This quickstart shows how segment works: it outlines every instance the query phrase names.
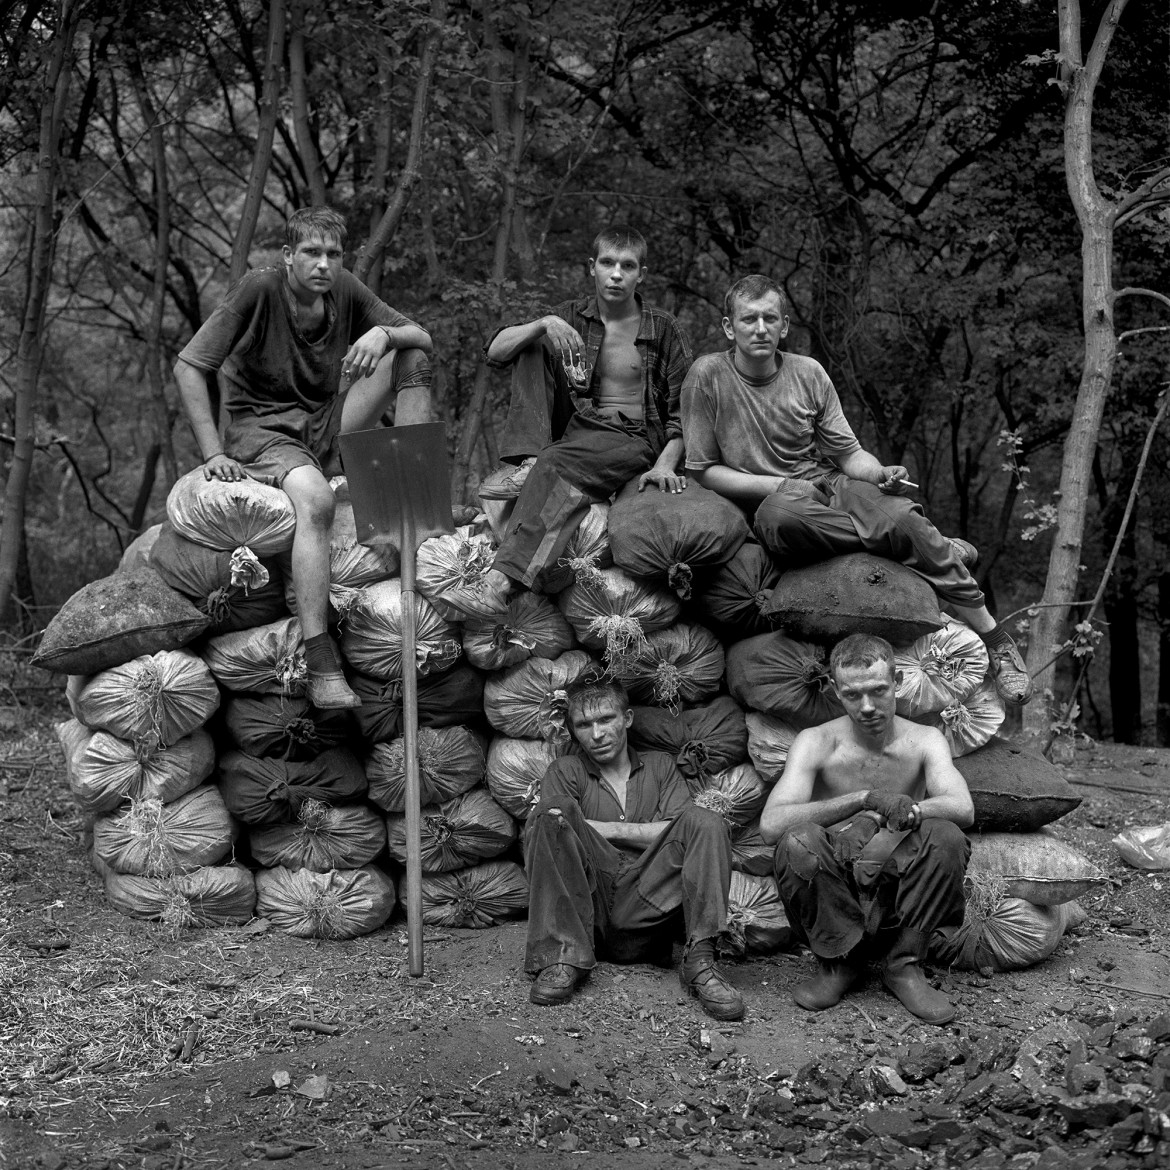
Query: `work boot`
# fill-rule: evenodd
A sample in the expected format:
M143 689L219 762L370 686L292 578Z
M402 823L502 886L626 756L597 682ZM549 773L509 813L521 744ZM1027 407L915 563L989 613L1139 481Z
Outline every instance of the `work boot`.
M822 1011L838 1004L847 992L862 979L864 972L862 965L852 957L852 955L830 960L817 957L818 973L797 985L793 990L793 998L797 1005L808 1011Z
M568 964L558 963L542 969L537 976L530 990L530 1002L542 1006L550 1006L565 1003L569 1001L576 986L587 977L588 971Z
M947 1023L955 1017L955 1009L950 1000L927 981L921 964L926 955L928 940L926 935L919 931L903 929L898 934L883 963L881 973L884 984L912 1014L925 1022L937 1025Z
M1014 641L1008 638L997 645L987 645L990 662L990 672L994 680L995 690L1002 701L1009 704L1024 705L1032 698L1034 687L1025 663Z
M310 703L319 709L323 710L356 708L362 705L360 698L353 692L340 670L326 672L318 671L309 671L306 695Z
M481 500L510 500L518 497L532 467L535 463L535 457L529 457L519 465L504 464L484 478L480 484L478 494Z
M685 949L680 970L680 983L687 993L696 997L705 1011L715 1019L723 1021L739 1020L743 1017L745 1009L742 996L729 982L716 965L713 939L704 939L691 944Z
M979 561L979 551L973 544L961 538L954 537L949 539L950 546L957 560L969 570L973 570Z

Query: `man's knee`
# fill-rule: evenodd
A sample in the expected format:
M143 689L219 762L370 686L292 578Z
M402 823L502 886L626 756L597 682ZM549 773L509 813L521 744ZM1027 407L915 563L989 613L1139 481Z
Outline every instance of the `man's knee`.
M686 828L692 835L706 837L726 838L730 841L730 828L723 816L716 811L689 803L676 819L676 824Z
M327 530L332 523L335 509L335 496L323 474L315 467L306 465L292 469L285 477L281 486L293 503L298 527Z
M919 858L923 860L929 859L935 866L956 872L961 876L965 871L970 851L970 841L961 828L951 821L939 818L929 818L923 821L917 832L919 839Z
M789 873L806 882L811 881L820 869L826 853L831 848L827 832L823 826L809 823L797 826L783 833L777 842L774 855L774 869L778 877L784 873Z
M417 348L408 348L389 352L381 359L385 361L396 351L395 383L399 391L413 387L431 385L431 364L429 356L424 350Z

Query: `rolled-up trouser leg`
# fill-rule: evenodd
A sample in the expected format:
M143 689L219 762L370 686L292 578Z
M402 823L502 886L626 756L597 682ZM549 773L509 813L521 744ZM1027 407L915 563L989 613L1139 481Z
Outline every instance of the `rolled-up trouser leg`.
M863 551L865 546L849 514L840 508L831 506L812 496L783 488L764 499L755 513L753 525L757 538L777 561L782 568L813 563L837 556Z
M595 964L595 932L603 933L608 924L615 883L627 860L589 825L575 800L559 798L554 801L541 801L528 817L525 839L525 860L530 892L529 916L525 970L532 974L559 962L590 970Z
M514 358L511 367L511 394L507 418L499 443L500 455L505 461L519 463L525 458L537 455L545 446L561 437L574 411L573 397L558 354L545 337L521 350Z
M731 864L730 830L720 814L690 804L671 823L655 843L638 860L635 867L619 878L612 906L611 923L626 931L655 926L682 910L688 943L714 937L726 928Z
M964 879L971 843L959 827L947 820L928 818L899 844L887 865L897 882L892 918L886 925L918 931L927 936L937 927L961 924L965 913Z
M851 881L850 868L833 858L831 837L824 827L811 823L797 826L781 835L775 850L774 867L779 890L791 925L802 933L811 950L820 958L830 960L844 957L863 939L865 928L865 915Z

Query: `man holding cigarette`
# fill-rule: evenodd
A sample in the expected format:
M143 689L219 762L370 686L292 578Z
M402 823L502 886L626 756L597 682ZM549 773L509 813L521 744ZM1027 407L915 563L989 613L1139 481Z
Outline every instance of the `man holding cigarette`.
M980 635L988 648L996 690L1006 703L1025 704L1032 696L1032 683L1015 642L987 611L984 595L971 573L979 553L968 541L945 538L925 516L920 506L901 494L911 487L906 467L884 464L862 448L845 417L834 386L822 366L812 358L779 351L789 327L787 298L777 283L765 275L752 275L735 282L724 298L723 330L734 348L698 358L683 383L681 409L687 468L701 484L754 511L754 530L761 543L784 565L806 564L864 550L900 562L927 580L950 609Z

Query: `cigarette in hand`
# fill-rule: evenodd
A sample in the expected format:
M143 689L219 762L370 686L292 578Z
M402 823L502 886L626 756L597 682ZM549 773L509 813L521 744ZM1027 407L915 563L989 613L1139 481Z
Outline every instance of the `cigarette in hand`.
M899 480L895 480L894 482L910 488L916 489L920 488L918 484L908 479L903 479Z

